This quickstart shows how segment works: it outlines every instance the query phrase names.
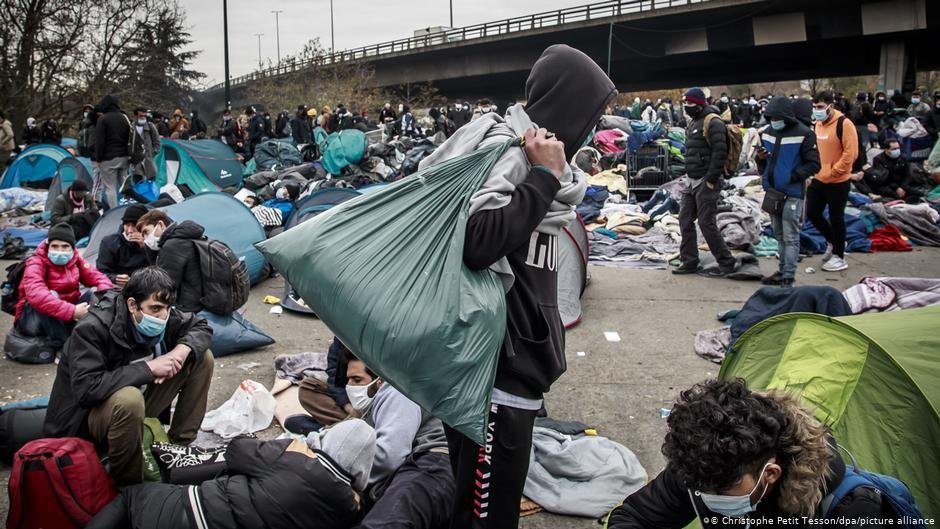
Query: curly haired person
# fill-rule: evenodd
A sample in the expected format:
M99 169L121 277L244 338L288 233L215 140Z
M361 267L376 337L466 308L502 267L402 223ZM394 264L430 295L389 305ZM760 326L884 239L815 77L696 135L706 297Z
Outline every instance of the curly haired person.
M726 381L707 381L682 392L668 419L668 430L662 449L667 461L666 469L644 487L624 500L609 516L607 527L612 529L684 527L698 517L705 527L775 526L783 519L795 520L796 525L803 525L808 518L819 518L827 495L836 489L848 471L838 454L835 441L820 422L793 396L778 391L759 392L749 390L742 379ZM829 509L828 517L873 521L865 527L880 527L878 520L895 516L890 504L874 488L856 487Z

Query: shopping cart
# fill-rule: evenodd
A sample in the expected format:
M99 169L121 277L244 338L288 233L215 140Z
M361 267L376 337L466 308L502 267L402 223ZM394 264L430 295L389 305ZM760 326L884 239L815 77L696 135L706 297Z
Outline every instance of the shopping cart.
M656 143L650 143L641 147L629 155L628 160L627 174L628 186L631 191L653 191L672 179L669 169L670 155L667 147Z

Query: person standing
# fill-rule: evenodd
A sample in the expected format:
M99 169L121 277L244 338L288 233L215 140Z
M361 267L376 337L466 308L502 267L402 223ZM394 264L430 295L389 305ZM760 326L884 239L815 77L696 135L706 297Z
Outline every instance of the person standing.
M53 119L49 119L42 123L41 129L42 143L54 145L61 145L62 139L62 135L58 128L57 122Z
M234 151L238 151L238 128L237 121L233 117L230 109L226 109L223 114L222 121L222 125L220 131L220 139Z
M87 103L83 108L83 113L79 128L77 143L78 155L84 157L94 160L95 130L95 124L97 120L97 115L94 107Z
M311 142L311 136L310 121L307 114L307 108L303 105L299 105L294 116L290 121L290 128L294 142L298 145L304 145Z
M711 277L724 277L735 269L735 260L728 248L718 228L716 218L718 201L720 197L721 183L728 154L728 142L725 122L718 118L718 109L707 104L705 93L701 88L692 87L683 95L683 105L685 112L692 120L687 128L686 161L688 188L683 192L680 204L679 220L681 233L680 265L672 270L672 274L690 274L700 272L696 226L696 219L711 252L719 264L718 270L713 269L707 275ZM716 115L709 120L708 115Z
M873 106L868 100L868 94L860 91L857 95L856 104L852 106L850 114L851 119L855 127L862 146L866 149L870 146L870 137L871 133L868 127L876 122Z
M134 165L132 169L134 174L139 175L143 175L149 180L154 180L157 175L157 169L155 163L155 156L160 152L161 146L160 135L156 127L147 118L147 110L143 108L137 108L135 111L135 130L142 142L144 153L144 159L138 164Z
M190 136L199 139L203 139L206 137L208 130L205 122L199 115L198 110L191 110L191 121Z
M761 132L761 144L757 152L757 162L762 174L762 184L765 191L773 189L784 195L779 207L770 214L774 235L778 242L779 267L777 272L762 279L762 284L789 287L793 285L799 254L799 237L802 221L804 189L806 181L820 170L819 155L814 132L796 118L791 100L784 96L776 96L770 102L765 113L771 125Z
M40 127L37 126L35 117L28 117L26 121L26 125L23 130L22 141L24 145L28 146L42 142L42 133Z
M248 136L249 142L248 151L253 155L255 148L263 142L267 137L265 123L265 118L252 107L246 109L249 119L248 129Z
M397 119L397 115L394 109L392 109L390 102L385 102L384 106L380 112L379 118L381 123L385 124L386 123L393 122Z
M177 108L174 112L169 122L170 137L174 139L188 139L190 131L190 122L183 115L181 109Z
M93 187L93 198L97 200L104 192L104 202L107 209L118 206L118 190L127 176L129 167L129 146L130 134L135 132L131 127L130 121L120 108L118 99L112 95L105 95L98 106L98 111L102 113L97 122L95 130L95 158L98 163L98 176Z
M851 185L850 179L853 166L858 156L859 147L856 129L844 115L833 107L834 98L831 92L823 92L814 98L813 116L815 120L815 130L821 165L820 171L812 180L806 192L806 213L809 220L827 240L827 247L823 257L822 270L832 272L846 270L848 266L844 259L846 232L844 213ZM828 220L823 213L828 207Z
M0 111L0 173L5 168L9 161L11 154L16 149L15 136L11 124L5 117L4 113Z

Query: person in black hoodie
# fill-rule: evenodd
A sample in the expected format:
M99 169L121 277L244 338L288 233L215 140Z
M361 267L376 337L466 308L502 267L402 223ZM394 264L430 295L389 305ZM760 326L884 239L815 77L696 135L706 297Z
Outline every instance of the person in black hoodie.
M582 200L587 176L567 163L582 146L617 90L597 64L585 54L564 44L548 47L530 70L525 89L527 104L510 106L504 118L491 112L458 129L452 137L421 163L424 167L475 149L483 144L525 135L524 151L509 149L478 193L500 197L491 201L474 195L467 224L463 260L470 269L498 269L506 290L507 332L500 355L490 408L486 447L482 447L453 429L445 427L457 489L451 529L517 527L519 515L519 504L528 469L534 420L552 383L565 371L564 328L557 307L557 246L562 226L573 219L573 206ZM489 494L481 507L479 497Z
M680 205L679 220L681 232L680 258L681 264L672 270L672 274L691 274L700 272L697 234L695 224L696 220L711 252L720 266L708 276L723 277L734 270L735 261L722 236L716 222L717 208L728 151L726 126L720 119L708 118L711 114L718 115L718 109L706 104L704 90L695 87L688 90L683 97L684 110L692 120L687 129L687 136L685 160L689 187L683 193Z
M129 157L128 146L131 132L133 132L129 118L121 111L118 100L115 96L107 95L102 98L97 110L102 114L97 120L95 132L95 159L98 164L98 172L93 191L93 197L97 200L103 190L106 207L110 208L118 206L118 190L128 175L129 165Z
M307 115L307 108L303 105L299 105L294 116L290 121L290 127L294 142L298 145L309 144L312 140L311 135L310 120Z
M198 251L192 241L204 239L204 228L195 222L187 220L177 223L161 210L153 210L140 217L137 227L143 237L145 246L151 250L158 252L155 264L167 272L176 286L176 306L187 312L199 313L204 307L201 301L203 280Z
M813 103L811 99L803 97L799 97L792 101L792 107L794 116L799 122L808 127L813 128L813 119L812 117Z
M105 274L118 287L124 287L132 273L149 265L151 261L148 251L143 242L143 237L137 229L137 223L142 216L148 212L148 208L139 204L132 204L125 209L122 218L122 228L116 233L110 234L103 239L99 248L97 264L98 270Z
M190 136L199 139L204 139L208 131L207 126L203 119L199 117L199 114L197 110L191 110L191 117Z
M878 491L865 486L856 487L830 508L828 515L820 512L828 494L842 482L848 469L839 456L836 444L823 425L792 395L780 391L762 392L750 391L742 379L723 381L707 381L681 393L667 420L668 429L662 449L668 464L658 476L612 511L605 526L609 529L650 529L664 527L686 527L698 517L703 527L751 527L792 525L805 526L804 517L867 519L873 522L864 527L881 527L876 518L896 516L893 510Z

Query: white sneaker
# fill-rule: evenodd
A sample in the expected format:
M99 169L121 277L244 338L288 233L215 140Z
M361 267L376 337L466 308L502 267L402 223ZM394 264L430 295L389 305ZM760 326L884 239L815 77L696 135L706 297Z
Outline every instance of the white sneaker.
M826 263L832 259L833 255L833 248L832 244L827 243L826 249L822 257L822 263Z
M848 266L844 259L837 256L832 256L826 263L822 265L822 270L829 272L834 272L846 270Z

